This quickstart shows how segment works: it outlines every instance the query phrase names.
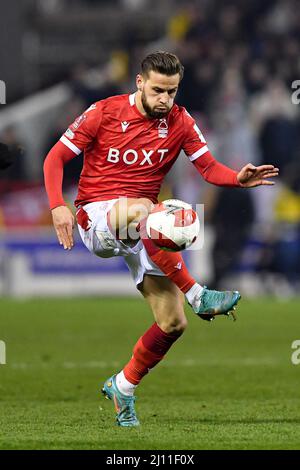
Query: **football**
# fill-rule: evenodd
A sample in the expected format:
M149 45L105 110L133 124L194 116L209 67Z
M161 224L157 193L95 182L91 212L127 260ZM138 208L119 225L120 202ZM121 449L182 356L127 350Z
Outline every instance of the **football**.
M181 251L191 246L196 240L200 230L200 223L197 213L193 210L191 205L180 200L174 199L169 199L157 204L147 218L146 227L148 237L162 250L171 251Z

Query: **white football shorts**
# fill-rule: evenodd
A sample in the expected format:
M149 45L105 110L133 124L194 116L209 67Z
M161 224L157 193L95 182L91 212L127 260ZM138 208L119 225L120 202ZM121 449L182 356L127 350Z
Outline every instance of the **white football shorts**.
M142 283L145 274L160 276L165 276L149 257L141 240L137 240L137 243L133 246L129 246L121 240L115 238L109 229L107 218L107 214L118 199L113 199L106 201L99 201L86 204L81 208L88 214L88 225L80 224L79 217L77 217L78 229L83 242L90 252L101 258L109 258L115 256L123 256L137 287Z

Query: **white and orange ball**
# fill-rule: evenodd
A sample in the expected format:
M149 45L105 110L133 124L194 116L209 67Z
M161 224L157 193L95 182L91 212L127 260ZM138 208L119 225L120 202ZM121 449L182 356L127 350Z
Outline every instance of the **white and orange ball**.
M191 205L176 199L169 199L157 204L147 218L146 227L148 237L162 250L171 251L180 251L189 247L194 243L198 236L200 231L200 223L197 213L193 210Z

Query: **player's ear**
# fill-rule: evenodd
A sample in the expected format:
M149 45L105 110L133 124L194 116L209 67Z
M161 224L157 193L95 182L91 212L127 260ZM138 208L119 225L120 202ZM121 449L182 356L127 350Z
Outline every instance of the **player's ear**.
M142 75L140 74L138 74L136 78L136 85L139 91L142 91L144 83L144 79Z

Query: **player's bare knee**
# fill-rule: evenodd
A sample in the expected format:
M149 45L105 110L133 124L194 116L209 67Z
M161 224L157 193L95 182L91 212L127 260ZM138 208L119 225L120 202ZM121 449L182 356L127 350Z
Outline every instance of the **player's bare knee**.
M151 211L154 205L150 199L146 198L122 198L117 201L111 209L108 214L108 218L110 223L110 226L113 232L119 231L123 238L127 238L127 234L131 239L133 237L129 235L133 232L135 234L136 228L141 220L147 217Z
M187 320L184 315L183 317L172 319L166 319L158 323L159 326L165 333L170 334L179 334L177 335L183 334L188 324Z
M128 210L128 223L138 223L143 219L148 216L154 206L154 205L151 200L150 200L146 198L139 198L131 201Z
M149 199L145 198L140 198L135 200L131 200L130 206L129 207L127 216L128 230L128 234L129 238L135 240L139 238L139 234L138 229L139 223L148 216L154 205Z

